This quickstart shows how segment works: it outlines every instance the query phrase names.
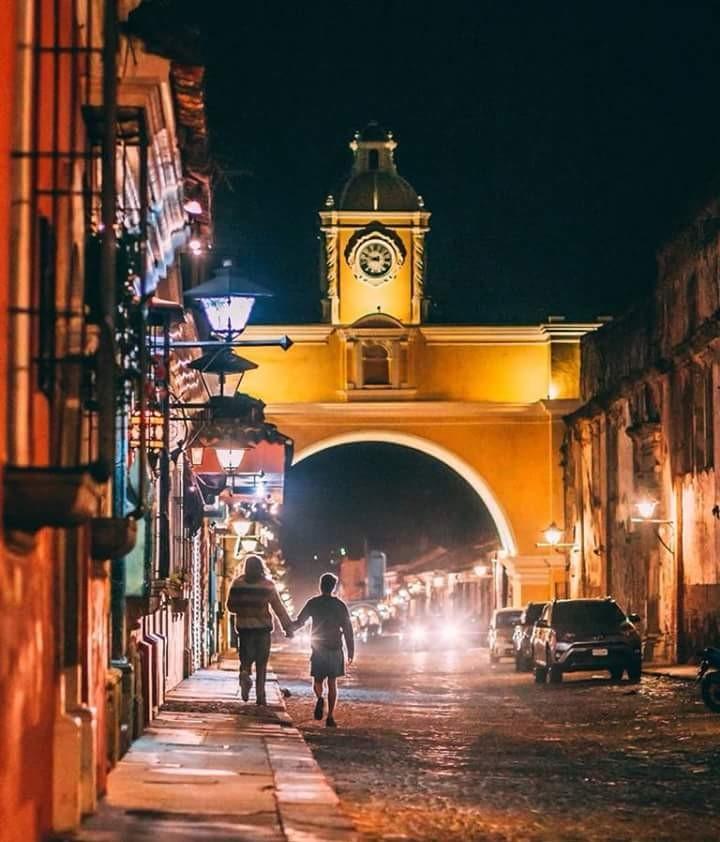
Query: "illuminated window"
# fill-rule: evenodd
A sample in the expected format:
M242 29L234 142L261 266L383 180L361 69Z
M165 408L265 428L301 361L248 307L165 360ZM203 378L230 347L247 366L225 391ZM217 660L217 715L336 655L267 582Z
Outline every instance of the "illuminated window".
M368 386L386 386L390 385L390 360L388 352L384 346L373 343L369 343L362 346L362 359L363 385Z

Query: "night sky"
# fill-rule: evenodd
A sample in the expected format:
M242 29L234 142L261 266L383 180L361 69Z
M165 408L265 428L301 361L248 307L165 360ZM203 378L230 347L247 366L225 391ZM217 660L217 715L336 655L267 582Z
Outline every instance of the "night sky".
M337 191L351 167L351 134L373 118L395 132L399 171L417 188L431 213L428 290L434 301L432 320L440 322L538 322L553 314L579 320L621 312L652 287L657 247L691 215L698 202L720 191L720 48L720 3L666 2L498 2L436 3L382 2L241 3L234 0L172 0L172 17L180 10L199 35L207 68L207 99L213 152L220 169L215 208L217 254L238 258L277 297L254 313L254 321L299 322L319 319L317 211L329 191ZM377 543L408 545L408 511L417 523L430 523L439 503L448 499L461 511L473 493L456 485L453 475L430 481L420 460L399 469L394 456L372 459L331 451L292 470L288 490L288 549L298 558L327 549L337 540L356 541L374 517ZM454 538L470 540L474 521ZM403 483L409 471L418 481Z
M270 321L318 319L316 213L326 194L340 186L352 163L347 144L353 132L374 118L396 132L400 172L417 188L433 213L429 243L429 292L436 302L434 321L533 322L557 313L580 319L619 312L653 283L655 248L687 217L696 201L717 189L720 166L720 119L716 102L720 79L720 3L442 3L366 2L245 4L207 0L192 5L213 45L208 57L208 103L214 154L227 174L217 190L216 217L219 249L240 255L279 295L261 316Z

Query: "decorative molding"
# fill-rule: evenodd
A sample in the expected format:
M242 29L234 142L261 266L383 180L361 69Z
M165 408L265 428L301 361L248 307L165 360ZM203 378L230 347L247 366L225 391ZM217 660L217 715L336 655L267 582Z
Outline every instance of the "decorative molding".
M581 337L600 326L593 324L566 324L562 332L556 332L554 325L549 330L547 326L473 326L407 325L407 329L422 336L425 342L430 345L541 345L558 342L577 343ZM366 330L370 333L381 333L385 328L355 328L351 325L307 324L277 324L273 325L250 325L243 332L243 338L262 339L271 339L286 333L296 343L326 343L334 331L344 331L350 334Z
M586 334L599 328L601 323L566 323L534 326L470 326L454 325L432 326L424 325L419 329L428 344L511 345L520 345L545 344L561 342L575 344Z
M469 421L481 423L484 418L493 424L504 418L535 423L548 423L548 415L540 402L528 403L438 401L413 400L409 401L371 401L364 403L349 403L344 400L333 402L284 403L267 404L265 415L292 419L292 423L317 423L318 417L335 419L339 416L352 417L362 415L382 416L386 421L391 417L398 422L423 418L431 418L439 421L444 418L465 423ZM339 396L346 396L346 391L340 391Z
M339 211L334 209L326 211L322 210L319 214L322 226L336 225L342 228L358 228L375 219L382 221L385 225L395 227L428 226L431 213L425 210L409 211L377 211L373 210L359 211Z
M391 403L395 408L396 402L409 401L415 400L417 393L417 388L412 388L385 386L364 386L356 389L349 389L340 393L347 401L358 402L372 402L383 401L386 403Z
M325 239L324 243L325 249L326 295L331 301L338 297L338 252L337 248L338 232L337 227L324 228Z
M333 325L323 324L305 324L301 325L253 325L246 327L241 338L267 340L276 339L280 336L289 335L294 344L302 343L313 344L327 344L329 338L337 328Z
M412 307L411 316L413 322L419 324L422 319L422 302L424 295L424 281L425 277L424 266L424 258L425 238L426 228L414 228L412 234L413 261L412 264Z

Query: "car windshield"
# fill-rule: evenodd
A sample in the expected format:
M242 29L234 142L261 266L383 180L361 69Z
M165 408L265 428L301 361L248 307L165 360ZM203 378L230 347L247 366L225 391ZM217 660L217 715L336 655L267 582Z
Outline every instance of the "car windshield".
M502 627L509 627L518 623L520 619L521 613L520 611L514 611L512 612L503 612L496 615L495 625L499 628Z
M614 602L601 602L579 601L578 602L558 603L553 610L552 622L553 626L569 629L596 630L602 631L615 630L625 619L625 615Z
M545 603L530 603L524 613L524 623L528 625L533 624L538 620L542 612L545 607Z

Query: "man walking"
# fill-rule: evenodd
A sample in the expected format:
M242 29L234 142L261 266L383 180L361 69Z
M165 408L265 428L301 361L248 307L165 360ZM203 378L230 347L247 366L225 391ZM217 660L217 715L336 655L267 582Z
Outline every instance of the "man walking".
M313 679L313 686L316 697L314 716L315 720L322 720L324 711L324 683L327 679L328 695L327 693L328 709L326 727L337 727L333 715L337 699L337 678L344 675L343 636L347 650L348 665L352 663L354 656L354 635L348 610L345 603L332 595L338 583L337 577L331 573L326 573L320 579L320 595L310 599L301 610L294 625L296 629L301 628L308 620L312 619L310 672Z

